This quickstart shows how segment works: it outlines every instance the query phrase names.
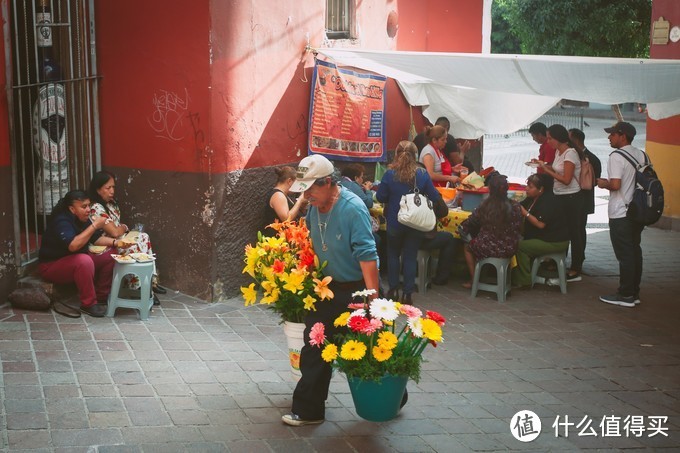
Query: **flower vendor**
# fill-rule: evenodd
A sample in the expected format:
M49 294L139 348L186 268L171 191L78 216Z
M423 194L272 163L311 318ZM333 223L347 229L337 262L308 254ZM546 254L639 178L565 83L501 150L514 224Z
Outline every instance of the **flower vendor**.
M305 157L299 164L297 178L290 191L303 193L310 206L306 218L312 239L313 249L321 262L328 262L323 274L333 278L328 287L333 299L330 303L317 304L315 311L309 311L305 318L304 346L301 351L300 370L302 375L294 392L291 413L282 416L283 423L293 426L322 423L325 416L325 406L332 373L332 366L321 357L320 349L309 344L312 327L319 322L332 326L335 319L345 311L353 293L364 288L375 290L376 296L379 285L376 248L372 233L369 211L359 197L338 185L339 178L332 163L320 154ZM325 332L330 338L336 333L333 327Z

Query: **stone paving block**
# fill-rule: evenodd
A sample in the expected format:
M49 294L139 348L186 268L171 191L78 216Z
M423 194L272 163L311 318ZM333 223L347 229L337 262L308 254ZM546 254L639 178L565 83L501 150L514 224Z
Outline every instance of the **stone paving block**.
M46 429L33 429L29 430L11 430L7 432L7 446L12 451L36 449L49 445L51 439L50 432Z
M241 440L245 440L244 436L236 426L232 425L214 425L211 423L207 426L199 426L198 428L202 436L206 441L213 442L229 442Z
M122 399L122 403L129 412L134 412L157 411L161 412L164 411L164 406L159 398L145 397L127 397Z
M292 430L281 422L279 418L275 421L270 423L260 423L256 424L252 423L246 424L239 427L245 438L251 440L261 439L265 440L270 439L286 439L295 437L293 430ZM302 435L306 431L318 429L320 425L307 425L309 426L299 427L295 429L295 434L300 430Z
M119 412L125 409L123 405L123 401L119 398L95 397L86 397L85 400L85 404L89 412Z
M82 411L86 408L82 398L78 397L71 398L49 398L45 400L45 405L48 413L57 414L67 412L75 412Z
M98 453L142 453L142 450L141 446L119 445L99 445L97 448Z
M359 434L353 434L346 438L346 440L357 453L383 453L392 452L393 448L390 444L388 439L384 437L380 437L376 435L372 436L371 435L363 436Z
M166 396L183 396L188 395L192 393L191 387L186 384L160 384L151 386L156 394L161 397ZM141 396L151 396L149 395L138 395Z
M232 394L232 397L239 407L244 409L251 408L270 407L270 402L264 395L256 394Z
M125 427L132 425L126 411L120 411L118 412L89 412L88 419L89 425L93 428Z
M87 361L85 362L81 361L75 362L71 362L73 371L78 372L82 371L89 372L107 372L108 370L107 365L104 361L101 360L97 361Z
M138 372L142 370L137 360L130 360L128 361L121 361L111 362L107 364L108 370L112 372Z
M45 402L41 399L5 399L4 404L4 409L7 414L22 413L34 413L45 412Z
M143 411L137 411L128 409L128 415L130 418L132 425L137 426L165 426L173 424L167 413L163 410L155 408Z
M226 394L226 392L220 395L208 396L200 396L196 397L197 403L201 409L210 410L235 409L239 408L238 402L233 398Z
M52 430L57 429L86 429L90 427L89 420L84 408L80 410L68 412L49 412L48 417L50 421L50 427Z
M175 426L189 425L193 426L200 425L209 425L209 418L205 412L199 410L183 409L168 409L167 412L173 423Z
M26 399L41 399L43 396L43 390L40 386L34 385L9 385L4 387L4 394L5 398L17 400ZM2 382L0 379L0 384Z
M151 397L155 396L155 391L152 385L146 384L124 384L122 385L118 385L116 386L121 397Z
M205 410L205 412L209 418L211 426L233 426L242 425L250 423L245 414L241 409L222 409L218 410Z
M3 375L3 380L6 385L40 385L40 384L37 372L31 371L27 372L5 372Z
M115 388L109 385L81 385L80 387L83 397L116 397L118 396L117 392Z
M134 360L134 354L130 351L101 351L101 355L103 360L108 363L118 361L127 361Z
M119 385L134 384L145 384L147 381L144 373L140 372L111 372L111 378L115 384Z
M175 393L170 393L173 391L171 390L162 395L185 394L189 393L189 389L193 394L198 396L200 401L200 396L217 396L226 395L226 390L221 384L207 383L205 384L193 384L186 386L178 386Z
M111 384L112 382L111 375L107 372L85 372L81 371L76 373L78 383L82 385L85 384Z
M14 413L6 415L7 430L25 430L44 429L48 428L47 414L44 412L36 412L32 413Z
M92 446L102 444L114 444L122 442L122 437L119 430L115 429L98 429L52 430L52 441L55 446L69 447L74 446Z

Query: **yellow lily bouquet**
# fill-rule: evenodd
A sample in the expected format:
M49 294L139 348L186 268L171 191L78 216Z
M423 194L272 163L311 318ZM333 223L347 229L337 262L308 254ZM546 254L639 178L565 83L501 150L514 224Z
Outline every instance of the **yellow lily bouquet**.
M317 302L333 298L333 292L327 287L333 278L329 276L323 277L322 271L327 263L320 263L312 248L310 236L304 218L297 221L276 222L269 226L278 233L272 237L266 237L259 231L257 244L245 247L245 265L243 272L248 274L256 281L245 287L240 288L247 306L255 304L259 299L259 303L267 305L274 311L281 315L282 321L302 323L308 310L315 311Z
M445 318L437 312L429 311L423 312L414 306L380 298L375 299L369 303L367 298L376 292L373 290L363 290L353 294L354 298L363 296L363 302L348 304L349 311L342 314L334 321L334 327L340 329L340 333L328 339L325 334L326 327L321 323L316 323L312 328L310 334L310 345L322 347L322 358L347 375L348 378L377 381L387 375L407 377L417 382L420 376L420 365L425 347L430 344L436 347L437 342L443 341L442 327L445 323ZM401 327L397 327L400 319L404 320Z

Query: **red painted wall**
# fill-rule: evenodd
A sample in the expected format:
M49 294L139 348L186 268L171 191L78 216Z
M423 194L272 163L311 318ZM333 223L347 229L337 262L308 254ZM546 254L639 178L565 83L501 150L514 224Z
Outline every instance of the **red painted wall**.
M210 166L205 156L205 146L209 143L210 41L210 26L208 1L172 1L150 0L141 2L134 0L119 0L115 2L96 2L98 69L102 77L100 87L100 110L103 166L190 172L207 172Z

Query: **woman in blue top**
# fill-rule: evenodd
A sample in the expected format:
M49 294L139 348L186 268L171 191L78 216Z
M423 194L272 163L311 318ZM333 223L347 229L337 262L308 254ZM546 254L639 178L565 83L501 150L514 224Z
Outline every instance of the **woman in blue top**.
M383 177L376 194L377 200L385 204L385 214L387 226L387 252L389 292L387 298L395 298L399 281L400 267L400 257L403 264L403 297L402 302L411 304L414 291L417 265L417 253L424 233L399 223L397 219L402 195L413 192L414 186L431 200L438 200L441 196L435 188L427 171L417 166L416 159L417 148L414 143L407 141L401 141L396 148L394 161Z

